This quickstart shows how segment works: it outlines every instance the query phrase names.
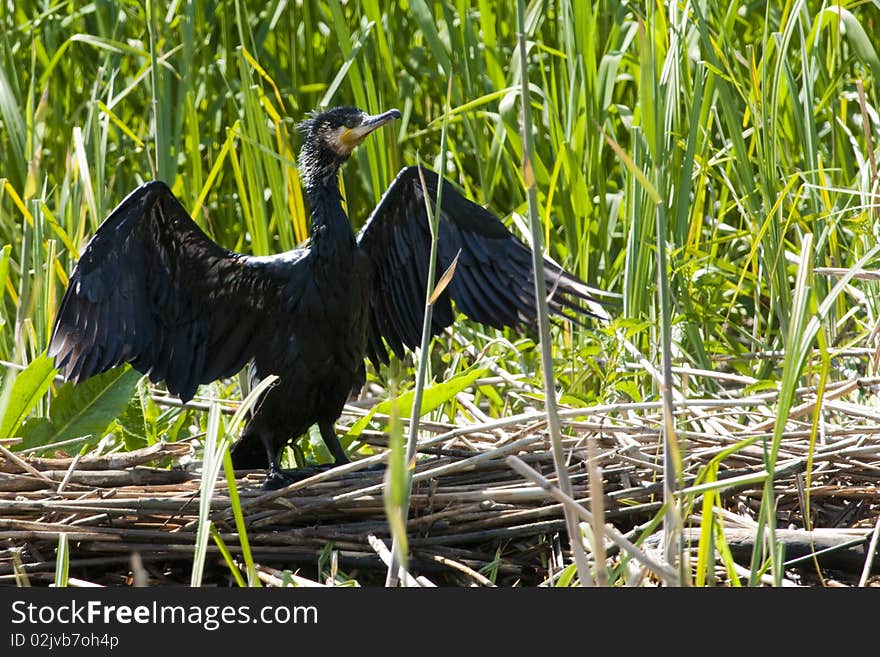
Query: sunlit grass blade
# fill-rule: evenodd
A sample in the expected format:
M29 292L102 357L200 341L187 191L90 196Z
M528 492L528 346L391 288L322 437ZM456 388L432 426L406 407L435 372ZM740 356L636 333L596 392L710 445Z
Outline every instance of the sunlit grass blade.
M67 534L61 531L58 535L58 541L56 551L56 565L54 583L55 588L68 587L69 565L69 544Z
M228 449L223 453L223 464L232 511L244 561L248 578L247 585L253 587L262 587L261 583L256 570L249 542L236 481L231 458ZM235 579L240 580L240 575ZM238 573L237 567L234 572ZM244 585L243 580L240 585Z
M210 517L210 510L218 476L231 441L231 433L239 430L244 419L263 392L275 383L277 377L273 375L262 380L243 401L227 425L223 427L221 423L220 408L217 403L212 403L209 410L202 465L202 474L200 483L199 514L191 580L191 586L196 587L201 586L207 554L208 541L213 523Z
M517 0L517 20L520 33L518 43L521 71L521 129L523 137L523 156L522 174L528 200L528 210L531 233L532 266L541 354L541 368L545 393L544 406L549 425L554 465L561 492L571 497L572 489L565 462L557 404L549 326L549 316L544 269L544 251L542 241L542 231L537 204L537 193L534 169L530 91L526 55L525 34L526 12L524 0ZM591 586L594 582L583 548L580 531L574 512L566 506L564 512L571 548L577 568L579 580L582 586ZM601 568L602 574L596 575L600 584L605 582L604 563L596 565L597 574ZM594 469L589 476L597 476Z
M439 178L435 197L432 204L430 195L427 191L423 172L420 166L419 173L426 214L428 218L431 240L427 277L425 284L426 293L425 298L419 355L410 421L409 432L407 437L405 454L408 471L414 468L418 442L419 422L421 415L422 400L426 383L428 363L430 356L431 330L433 314L433 305L430 301L435 287L438 247L439 225L442 203L444 177ZM397 585L399 570L397 560L402 551L400 544L401 538L396 536L392 543L392 558L386 579L386 586L392 587ZM444 169L448 123L447 118L443 123L440 146L440 171ZM404 521L408 516L409 508L409 497L412 484L411 472L407 472L407 480L405 488L405 500L402 504ZM451 76L447 81L446 100L446 109L448 114L452 92L453 80Z
M247 584L241 574L231 554L221 536L214 525L212 524L210 528L211 536L226 564L236 583L240 587L245 587Z
M525 2L521 27L512 3L422 0L400 3L309 0L150 3L9 3L0 14L0 320L0 360L4 361L0 414L3 431L25 439L5 447L41 458L99 440L107 452L166 441L186 441L202 454L208 415L203 399L184 406L153 383L139 382L132 405L130 372L111 391L99 377L75 387L55 384L42 356L69 276L107 212L143 181L163 177L196 221L221 247L247 254L275 254L302 244L310 235L309 210L296 169L299 120L326 105L355 105L371 113L398 107L402 120L371 135L349 158L340 180L351 222L357 232L402 166L423 162L530 243L532 206L538 204L543 251L591 286L616 292L623 303L607 306L610 324L562 325L550 332L549 351L560 405L605 408L601 432L585 417L563 420L569 467L593 499L602 484L608 509L628 519L614 486L657 492L686 473L661 513L702 514L695 563L682 574L700 584L759 585L781 580L780 544L757 550L749 572L734 561L724 534L756 509L765 538L776 522L824 529L815 491L843 491L845 472L866 455L820 467L841 425L853 434L860 426L849 412L861 404L870 416L871 389L838 387L877 374L880 282L855 271L877 270L879 65L876 38L878 2L763 4L746 12L738 3L608 3L574 0ZM457 312L452 326L427 347L386 367L367 366L367 395L441 426L525 416L553 395L540 391L544 336L483 326ZM679 400L663 421L670 436L664 473L623 451L606 453L607 441L627 441L635 423L651 434L657 430L656 402L672 389ZM255 585L256 534L236 508L250 499L218 455L209 471L224 469L231 497L242 495L224 519L241 537L224 545L243 579ZM360 399L343 419L351 456L382 451L376 420L391 407ZM497 255L461 243L462 255L440 278L428 304L464 287L463 270L489 272ZM492 558L479 570L507 583L514 542L484 546ZM644 571L625 556L607 571L610 585L645 585ZM242 376L199 391L222 404L246 394ZM715 413L690 402L736 402L763 395L764 406ZM581 585L576 565L554 563L553 583ZM21 581L33 555L13 549L6 568ZM213 451L238 432L219 418ZM212 579L218 546L208 539L200 549L212 551L201 579ZM804 480L793 479L791 441L797 440ZM772 493L797 490L797 504L772 504ZM551 564L550 541L529 554ZM521 99L532 116L523 133ZM656 506L644 531L657 532ZM587 540L601 546L602 523ZM598 460L595 483L584 474Z
M403 570L407 570L408 558L408 543L406 531L406 517L408 512L409 476L403 433L398 404L392 403L388 429L390 455L385 474L383 492L384 504L395 551L395 558L392 563L396 562ZM393 397L392 402L397 400Z

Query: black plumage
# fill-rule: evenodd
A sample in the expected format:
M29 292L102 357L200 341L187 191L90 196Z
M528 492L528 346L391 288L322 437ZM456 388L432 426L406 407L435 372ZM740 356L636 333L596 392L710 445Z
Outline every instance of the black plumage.
M372 131L401 115L396 109L373 117L355 108L342 107L316 115L300 124L305 137L298 164L312 212L311 238L307 247L268 257L245 256L220 247L197 226L164 182L154 181L137 188L107 217L81 256L59 309L49 351L67 379L79 381L126 362L186 401L194 395L199 384L235 374L250 360L256 380L273 373L280 378L260 399L232 453L235 467L270 467L268 485L283 481L276 459L280 448L316 423L337 464L348 461L333 428L351 391L363 383L365 356L378 365L420 342L431 239L424 199L425 188L432 206L436 199L438 175L423 168L424 188L417 167L406 167L397 176L356 238L342 206L337 173L354 148ZM463 197L452 185L444 182L438 245L438 277L460 253L454 277L435 305L431 332L436 335L454 322L453 303L469 317L494 327L534 328L536 315L530 251L493 214ZM557 315L576 317L590 314L591 288L549 261L545 262L551 310Z

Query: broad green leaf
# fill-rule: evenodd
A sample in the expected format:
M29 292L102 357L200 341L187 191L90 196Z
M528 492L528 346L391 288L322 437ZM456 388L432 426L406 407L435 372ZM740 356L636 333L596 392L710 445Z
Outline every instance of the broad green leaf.
M53 359L41 354L36 358L22 371L15 376L4 381L4 394L0 396L0 437L13 437L49 387L56 372ZM8 372L7 377L14 376Z
M628 396L636 403L643 401L643 399L638 385L634 380L628 379L624 379L617 382L614 387L618 391Z
M498 391L492 385L483 385L478 387L478 390L490 400L493 405L498 409L503 409L505 403Z
M423 415L435 409L454 398L458 393L472 385L479 378L487 372L486 368L472 367L448 380L425 389L419 415ZM383 414L389 414L394 401L398 404L401 415L406 416L411 416L413 397L413 392L407 392L395 400L388 400L380 403L373 407L368 414L353 424L347 435L348 439L358 436L368 424L376 413Z
M575 395L567 394L561 394L558 398L558 404L568 406L575 408L583 407L588 405L587 401Z
M47 444L53 441L55 434L54 426L48 418L42 417L32 417L23 423L18 433L22 437L23 441L17 448L25 449L39 446Z
M142 375L128 366L121 368L116 368L86 380L78 384L66 383L59 390L52 403L50 417L54 431L48 438L48 442L86 436L99 437L116 418L124 412Z
M576 566L574 563L570 563L563 571L557 580L555 586L558 588L567 588L571 585L577 573Z
M123 412L117 417L116 422L121 430L127 449L132 450L144 447L156 441L150 439L149 429L144 412L141 384L136 385L135 393L128 402Z

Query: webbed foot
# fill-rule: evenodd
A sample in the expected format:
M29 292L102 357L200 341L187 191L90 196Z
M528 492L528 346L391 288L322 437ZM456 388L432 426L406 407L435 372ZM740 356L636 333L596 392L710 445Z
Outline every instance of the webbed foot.
M263 490L269 491L279 489L335 467L334 464L308 466L291 469L270 468L263 484Z

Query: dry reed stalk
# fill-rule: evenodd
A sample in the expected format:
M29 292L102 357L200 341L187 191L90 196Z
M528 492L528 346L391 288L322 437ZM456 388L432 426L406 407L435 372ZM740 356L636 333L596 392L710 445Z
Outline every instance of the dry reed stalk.
M553 470L542 414L528 413L454 427L433 425L419 448L439 451L418 460L408 525L413 549L412 574L424 573L486 586L494 582L484 573L495 572L500 582L526 581L551 583L545 565L558 532L564 531L562 505L590 503L585 461L590 440L598 467L606 522L613 522L630 543L637 543L661 506L660 405L649 401L559 410L574 502L548 499L547 488L522 478L506 466L505 457L514 455L546 477ZM193 551L198 503L198 472L145 466L170 462L192 453L189 444L158 444L140 451L76 458L43 458L23 450L10 459L0 449L0 579L12 581L30 572L40 583L48 580L55 567L51 559L59 533L67 534L71 548L71 576L88 583L119 583L129 576L132 552L140 553L152 581L174 581L158 567L184 568ZM321 551L332 543L342 568L378 573L384 568L366 536L387 544L389 537L381 495L381 473L364 469L385 459L382 453L343 467L319 473L279 491L261 491L261 473L240 473L237 484L249 531L249 540L264 583L278 585L289 563L313 567ZM774 414L775 392L747 395L742 388L729 388L726 398L674 402L683 446L683 494L697 503L706 490L719 490L725 506L714 509L733 538L737 530L752 531L764 473L761 448ZM812 454L811 506L815 539L831 531L842 546L871 534L880 497L880 445L876 440L880 416L871 405L860 403L866 386L878 383L880 378L830 383L822 400L823 433ZM778 512L787 524L800 523L806 488L798 483L810 455L810 418L815 411L814 388L803 387L783 437L776 474ZM219 481L210 508L222 539L234 552L238 545L225 481ZM706 465L724 453L714 484L703 480ZM675 370L682 376L711 376L684 366ZM609 564L620 558L619 546L608 550ZM562 550L552 560L570 563L571 555ZM852 583L865 578L862 560ZM738 384L734 377L714 377L724 384ZM381 442L385 437L372 431L367 439ZM212 566L221 577L224 567L219 559ZM836 548L842 554L856 547ZM555 475L547 483L555 490Z

